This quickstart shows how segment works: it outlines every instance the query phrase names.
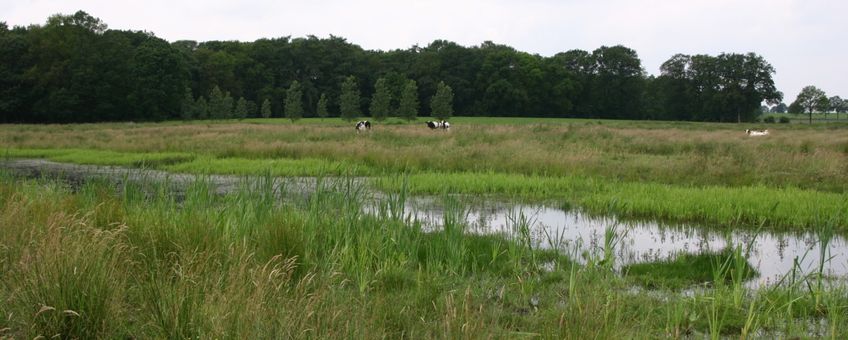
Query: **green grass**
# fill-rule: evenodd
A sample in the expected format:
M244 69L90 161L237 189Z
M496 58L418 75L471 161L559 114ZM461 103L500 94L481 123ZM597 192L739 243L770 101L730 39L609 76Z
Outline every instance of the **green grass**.
M733 279L732 272L722 267L727 266L733 267L742 266L742 276L734 279L745 281L758 275L756 270L742 258L734 258L732 250L727 249L716 253L708 252L697 254L684 253L667 260L645 263L640 263L624 266L621 270L628 278L647 288L659 288L682 289L713 282L716 278L715 273L719 271L719 277L728 282ZM737 264L737 260L743 262Z
M339 338L409 337L414 338L598 338L740 336L751 334L768 337L821 336L844 338L848 329L845 316L848 299L844 289L826 286L812 293L807 286L817 287L813 278L799 277L767 290L752 291L729 284L684 297L664 288L650 294L633 293L628 277L620 277L604 266L581 267L554 252L533 250L525 243L520 220L505 235L471 236L459 219L465 208L447 195L446 229L428 234L418 224L389 213L404 195L381 201L375 214L363 214L363 190L349 183L327 184L308 198L278 202L268 177L243 183L239 191L223 196L212 195L206 182L193 183L184 194L170 193L157 183L126 183L118 189L97 180L75 188L44 180L17 180L0 175L0 316L0 338L60 337L65 338Z
M275 176L338 176L342 175L359 176L373 175L376 171L365 166L343 161L331 161L320 159L251 159L229 158L220 159L205 157L185 162L163 166L164 170L183 173L208 174L253 175L269 174Z
M308 118L293 123L284 119L148 123L138 124L0 125L0 139L5 157L37 157L83 164L138 166L178 172L209 174L297 176L331 176L344 175L371 177L377 189L398 190L395 177L409 175L409 193L441 194L445 192L476 195L487 194L530 200L558 201L599 214L615 214L624 217L711 224L727 227L764 225L775 228L803 230L825 221L834 220L840 233L848 228L845 215L848 187L845 175L848 164L848 124L783 124L767 138L748 138L743 131L758 124L735 124L568 119L550 118L456 117L451 131L431 131L422 125L427 118L423 117L410 123L394 118L378 124L370 133L355 133L349 123L336 118Z
M60 162L80 164L107 165L138 167L152 167L184 162L192 160L195 156L189 153L175 152L148 152L130 153L105 150L71 149L4 149L2 152L2 158L42 158Z
M728 228L739 226L767 226L779 229L809 229L826 222L837 225L840 232L848 231L848 195L791 188L772 188L763 186L747 187L686 187L649 183L640 183L609 181L576 176L551 177L487 173L437 174L410 174L406 187L409 192L415 194L436 194L446 192L459 192L473 195L490 194L531 199L560 199L564 206L578 206L595 214L614 214L624 218L653 219L681 222L698 222ZM387 190L398 190L402 183L395 178L383 178L376 183L378 187Z

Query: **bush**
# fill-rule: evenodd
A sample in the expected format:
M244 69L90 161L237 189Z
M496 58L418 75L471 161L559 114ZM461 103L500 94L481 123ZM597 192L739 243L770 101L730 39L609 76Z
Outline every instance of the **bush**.
M790 121L789 117L783 116L781 116L778 121L783 124L790 123Z
M766 123L775 123L775 117L771 116L766 116L768 117L763 118L763 122Z

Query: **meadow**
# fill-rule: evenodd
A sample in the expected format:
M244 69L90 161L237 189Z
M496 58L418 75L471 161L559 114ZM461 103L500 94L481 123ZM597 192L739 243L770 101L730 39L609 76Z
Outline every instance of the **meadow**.
M2 175L0 181L0 313L0 338L557 338L578 339L593 338L786 337L807 336L843 338L848 334L848 292L817 272L804 275L789 272L781 283L754 291L743 286L751 271L740 257L742 244L725 252L656 263L649 269L633 267L621 274L613 269L616 232L609 232L601 251L584 255L585 264L578 264L560 251L533 249L527 238L530 225L517 218L503 235L477 235L468 233L461 217L464 205L452 195L443 197L447 208L440 232L425 232L419 223L403 218L403 191L380 202L374 214L363 213L363 188L344 181L321 187L307 198L279 197L268 176L244 181L236 192L222 196L213 194L207 182L194 182L181 197L173 194L156 182L128 183L116 188L112 183L94 180L75 187L48 179L24 180ZM701 276L680 275L683 267L697 266ZM666 273L666 280L653 280L657 273ZM689 293L680 293L681 287L693 287Z
M602 215L699 223L715 228L766 228L814 232L821 244L848 231L848 124L725 124L518 118L460 118L453 119L451 131L430 131L420 122L410 124L395 119L376 124L371 132L357 134L350 124L334 119L306 119L293 123L278 119L232 121L50 125L0 125L2 158L43 158L63 162L150 168L183 173L254 175L229 194L218 196L202 178L178 195L156 182L111 182L92 179L77 186L53 179L23 179L0 173L0 338L327 338L554 338L819 337L844 338L848 333L848 295L844 285L819 272L789 272L779 283L752 291L744 281L757 274L742 257L743 243L717 253L683 254L675 258L615 269L616 230L608 230L597 252L574 255L559 249L539 250L530 243L530 221L518 217L505 233L489 235L470 234L464 218L463 194L513 200L543 201ZM406 197L420 194L435 195L446 208L440 231L428 231L402 211ZM334 177L307 197L285 196L272 185L274 176ZM388 193L373 209L365 209L367 193L375 189ZM772 128L767 138L747 138L744 128Z
M791 230L805 229L831 219L840 231L848 230L848 180L848 124L733 124L562 119L457 117L450 131L430 131L420 121L409 124L395 119L376 124L372 132L356 134L351 125L336 119L305 119L294 123L276 118L235 121L53 125L0 125L0 141L3 157L38 157L65 162L146 167L185 173L296 176L351 176L372 178L374 187L387 191L398 190L399 177L407 177L410 194L456 193L505 196L514 199L553 201L601 214L728 226L761 226ZM765 138L748 138L743 129L768 127L774 132Z

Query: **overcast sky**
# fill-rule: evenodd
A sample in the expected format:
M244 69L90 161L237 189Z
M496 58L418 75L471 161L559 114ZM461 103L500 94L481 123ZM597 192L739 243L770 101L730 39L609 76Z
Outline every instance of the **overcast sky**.
M790 103L804 85L815 85L831 95L848 96L848 0L794 0L603 0L589 1L567 0L474 0L424 1L382 0L355 1L323 0L278 1L266 0L223 1L145 0L1 0L0 19L10 25L43 24L49 15L57 13L70 14L81 9L102 20L112 29L145 30L167 40L230 40L251 41L261 38L315 35L319 37L340 36L367 49L387 50L427 44L436 39L446 39L466 46L477 45L486 40L508 45L522 51L548 56L575 48L591 51L600 46L621 44L637 50L646 72L657 75L660 64L676 53L715 55L722 52L759 53L776 68L775 82Z

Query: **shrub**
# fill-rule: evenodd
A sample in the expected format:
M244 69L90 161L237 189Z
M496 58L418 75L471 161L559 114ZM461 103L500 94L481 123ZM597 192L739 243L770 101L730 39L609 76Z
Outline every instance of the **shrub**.
M789 117L784 116L780 116L778 122L784 124L791 122L790 121Z
M768 117L763 118L763 122L766 123L775 123L775 117L771 116L766 116Z

